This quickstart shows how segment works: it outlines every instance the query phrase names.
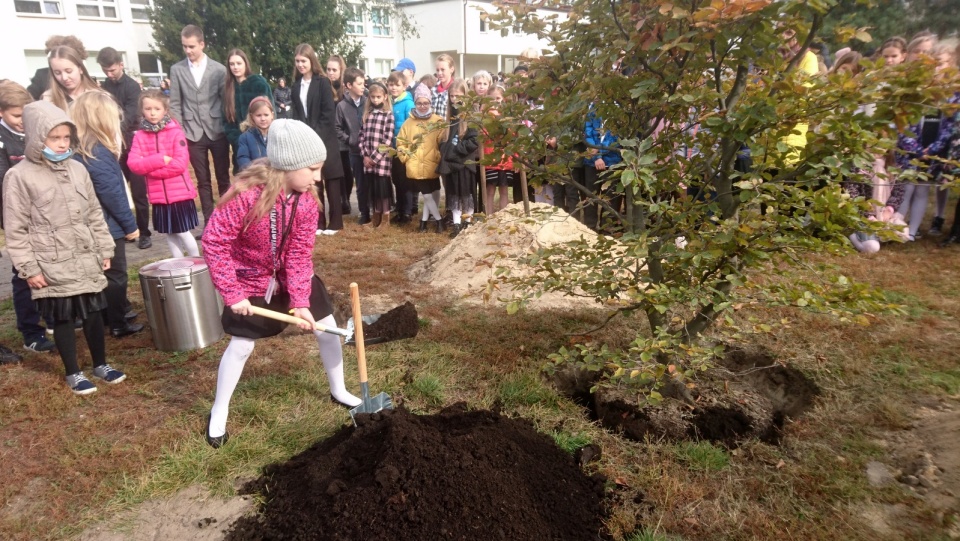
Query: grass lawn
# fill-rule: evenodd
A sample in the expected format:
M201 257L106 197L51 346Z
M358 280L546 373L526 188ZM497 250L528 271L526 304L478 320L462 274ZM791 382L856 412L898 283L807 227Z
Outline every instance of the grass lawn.
M944 522L951 520L897 483L874 489L863 474L867 462L886 457L885 434L911 428L915 411L923 405L952 403L960 390L960 248L939 251L930 240L888 247L873 257L853 255L839 261L849 277L879 286L906 308L905 315L876 317L869 328L840 322L832 318L788 309L744 308L736 316L791 321L768 334L751 337L745 347L765 349L811 376L824 391L813 412L787 426L781 447L751 441L734 451L704 443L630 442L591 423L579 406L544 383L539 374L547 356L569 340L568 333L598 325L603 313L590 311L528 312L509 317L504 310L463 304L442 291L407 281L405 268L444 245L448 237L405 230L363 230L352 223L338 236L317 238L316 268L329 287L345 295L352 280L360 284L362 297L378 296L395 304L412 299L423 321L419 338L368 348L372 391L385 391L417 413L430 413L460 400L477 409L500 403L506 412L526 417L568 451L592 442L604 449L600 461L591 465L611 479L612 511L607 523L614 538L632 540L739 539L870 540L883 538L862 521L863 509L901 505L900 517L892 526L892 539L946 539ZM84 399L72 396L64 385L60 359L53 355L27 355L22 366L0 368L0 540L64 539L151 498L165 497L196 483L221 496L233 495L238 478L252 478L264 465L290 457L350 421L346 410L332 406L313 338L292 333L258 342L231 405L230 444L216 452L203 441L204 418L213 400L218 362L227 339L203 351L169 354L154 351L149 332L121 340L107 339L110 362L128 373L128 381ZM18 344L11 301L0 304L0 342ZM622 341L631 322L619 322L594 336L597 340ZM348 386L357 392L354 351L346 347ZM129 293L135 305L142 309L139 281L132 280Z

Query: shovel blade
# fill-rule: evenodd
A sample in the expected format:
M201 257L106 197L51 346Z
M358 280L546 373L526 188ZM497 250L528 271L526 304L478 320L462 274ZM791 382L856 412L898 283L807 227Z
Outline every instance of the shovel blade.
M356 414L369 414L376 413L385 409L394 409L394 405L390 396L385 393L381 393L375 396L363 399L362 403L358 406L350 410L351 417L356 425Z
M347 323L346 330L348 334L345 341L345 345L356 345L356 339L355 332L356 326L354 318L350 318ZM375 315L362 316L362 322L369 326L372 325L381 318L383 314L375 314ZM364 343L367 345L372 345L386 342L388 340L378 337L373 338L365 338Z

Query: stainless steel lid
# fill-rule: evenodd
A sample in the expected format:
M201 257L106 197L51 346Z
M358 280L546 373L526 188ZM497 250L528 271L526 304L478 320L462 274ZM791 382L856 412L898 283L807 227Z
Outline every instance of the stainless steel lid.
M209 270L203 258L187 257L182 258L172 258L159 261L143 266L139 272L140 277L163 278L185 277Z

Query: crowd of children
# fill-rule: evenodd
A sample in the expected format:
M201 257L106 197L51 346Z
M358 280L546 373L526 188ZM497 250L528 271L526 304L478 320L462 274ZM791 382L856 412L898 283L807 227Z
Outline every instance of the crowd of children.
M113 385L127 376L107 363L104 323L116 338L138 331L127 295L125 244L149 232L130 208L124 183L139 174L152 211L153 229L165 234L172 257L200 257L200 238L215 286L224 299L223 327L232 337L220 363L216 396L206 427L207 442L216 448L226 443L229 402L256 339L277 335L284 325L253 315L252 306L294 311L307 331L316 320L333 327L331 302L311 263L314 244L320 235L333 235L343 228L343 216L351 214L350 195L356 186L359 224L373 228L412 222L420 207L419 232L450 230L454 237L471 224L479 211L496 212L521 198L515 159L502 151L509 133L490 133L468 120L468 97L482 97L485 115L497 116L507 94L500 78L482 70L468 80L458 77L452 57L438 56L435 73L417 79L413 61L403 58L386 80L369 80L364 72L331 55L323 70L312 47L303 43L294 50L292 84L278 92L252 71L244 51L231 50L223 77L221 141L209 137L210 125L197 126L196 110L183 117L183 77L190 77L202 89L212 75L172 72L175 104L167 91L149 90L137 94L135 105L99 89L86 70L76 43L50 48L51 86L36 103L26 89L8 81L0 82L0 175L3 179L1 218L14 271L12 283L17 324L28 350L59 352L70 391L81 395L97 391L79 365L75 329L82 328L92 358L94 379ZM872 218L901 225L907 242L918 239L931 191L936 198L935 215L928 234L941 235L944 229L948 191L939 186L949 172L936 158L960 159L959 93L899 135L897 153L876 157L871 184L846 184L847 190L880 202ZM617 138L591 110L580 126L583 141L571 174L581 185L598 192L608 171L621 161ZM891 65L932 56L939 71L958 65L958 42L923 33L908 42L898 37L886 39L873 55ZM222 191L217 209L198 187L204 174L210 191L209 164L198 169L200 154L227 142L233 149L235 181ZM602 208L616 208L623 203L613 194L597 206L559 186L545 186L533 196L565 208L594 229L604 228ZM349 407L360 403L344 386L340 338L314 331L334 401ZM203 56L202 31L189 25L181 34L190 67L219 65ZM902 170L929 164L932 183L894 182L885 169L894 163ZM831 70L859 72L861 53L841 50ZM879 251L879 239L856 232L849 239L861 252ZM960 243L960 202L952 228L942 244ZM191 231L200 225L196 200L200 194L206 232L198 238ZM811 52L800 67L812 75L820 70ZM0 365L18 356L3 347ZM124 110L135 110L136 120L122 122ZM54 332L51 343L41 320ZM482 173L487 193L478 192ZM688 159L698 149L682 149ZM209 92L220 92L214 81Z

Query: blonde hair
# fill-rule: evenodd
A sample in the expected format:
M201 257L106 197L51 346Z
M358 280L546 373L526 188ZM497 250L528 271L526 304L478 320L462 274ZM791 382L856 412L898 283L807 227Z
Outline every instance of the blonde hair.
M468 92L467 84L463 79L457 78L453 78L447 92L448 100L452 101L454 91L462 91L465 97ZM446 109L446 122L447 126L441 140L446 141L450 136L450 126L455 119L451 117L453 108L449 106ZM458 127L458 136L462 138L467 130L467 122L466 118L459 118Z
M8 80L0 82L0 111L18 107L22 108L33 101L32 97L24 87L13 81Z
M272 104L266 97L258 96L252 100L248 107L248 111L247 116L240 125L241 132L246 131L255 126L254 115L264 107L269 107L275 117L275 112Z
M368 93L367 99L365 101L364 109L362 117L364 124L373 110L369 97L372 93L374 89L378 89L383 93L385 98L383 106L383 110L392 115L392 108L393 104L391 96L383 82L377 81L373 81L367 89Z
M63 59L67 60L76 66L81 73L81 77L80 86L86 91L99 89L98 85L91 77L88 72L78 51L68 46L58 46L51 51L48 57L48 68L50 59ZM65 111L68 110L69 100L67 94L51 69L50 73L49 96L53 104Z
M960 49L960 42L955 37L938 42L931 52L931 56L936 58L944 54L949 55L951 59L951 63L956 66L958 58L957 56Z
M909 54L916 54L919 49L921 48L924 43L931 43L931 48L936 46L937 42L937 36L931 33L924 33L922 32L917 34L917 36L912 39L907 46L906 51Z
M221 197L217 207L223 208L238 195L251 189L262 186L263 191L257 201L248 212L243 221L243 231L247 230L251 225L266 217L275 204L277 198L286 185L286 172L272 167L267 159L260 159L255 161L246 169L242 171L235 177L233 185L228 192ZM318 196L315 185L311 185L308 189L307 193L314 198L321 210L323 206Z
M438 62L445 62L450 68L453 74L457 73L453 57L446 53L444 53L437 56L435 63Z
M829 71L830 74L837 73L839 69L845 66L850 66L852 74L856 75L861 71L861 67L859 63L863 56L859 52L853 51L848 51L839 57L833 66Z
M121 118L122 114L114 98L108 93L101 91L83 93L70 105L69 114L76 126L79 143L77 150L83 157L93 158L93 149L97 144L101 144L105 147L115 156L120 158L122 141L121 132Z

